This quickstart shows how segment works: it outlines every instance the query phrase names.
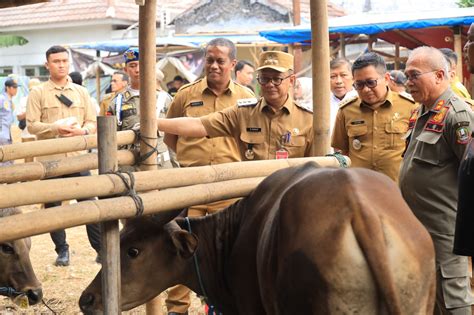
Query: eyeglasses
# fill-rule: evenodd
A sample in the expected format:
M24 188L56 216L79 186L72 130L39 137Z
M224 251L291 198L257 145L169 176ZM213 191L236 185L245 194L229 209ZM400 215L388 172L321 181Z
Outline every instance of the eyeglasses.
M376 87L377 85L377 79L366 79L368 80L360 81L356 81L353 83L353 87L357 90L362 90L366 86L371 89Z
M439 70L433 70L431 71L424 72L420 72L406 73L405 71L405 75L407 79L407 80L414 81L418 80L420 76L425 74L432 73L437 71Z
M291 76L291 74L283 78L279 77L272 77L274 78L266 77L257 77L257 81L258 81L260 85L265 85L269 83L270 81L275 86L279 86L283 81Z

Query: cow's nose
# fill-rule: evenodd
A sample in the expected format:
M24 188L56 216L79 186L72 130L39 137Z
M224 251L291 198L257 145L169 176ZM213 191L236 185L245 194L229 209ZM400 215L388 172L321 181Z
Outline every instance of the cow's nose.
M95 298L93 294L91 293L85 293L81 295L79 302L80 307L83 312L87 314L86 312L91 309L94 304Z
M32 289L27 291L27 293L28 301L30 305L34 305L41 301L42 299L43 294L42 293L42 289L40 288L38 289Z

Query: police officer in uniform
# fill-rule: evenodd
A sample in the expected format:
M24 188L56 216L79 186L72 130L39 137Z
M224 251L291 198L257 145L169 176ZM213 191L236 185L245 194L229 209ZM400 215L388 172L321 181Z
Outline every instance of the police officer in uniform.
M274 51L267 51L260 54L257 80L261 86L262 98L256 102L252 100L240 100L236 102L236 106L229 107L219 112L199 118L191 118L171 120L159 120L158 128L168 133L191 137L219 137L224 136L234 138L237 142L241 157L243 161L253 160L280 159L310 156L313 139L312 114L310 110L299 105L293 101L289 93L295 81L295 76L293 72L293 56L284 52Z
M408 120L412 111L416 108L415 103L411 97L391 91L388 87L390 77L387 72L385 63L382 57L374 53L368 53L359 57L352 66L352 72L354 79L354 87L359 94L342 102L341 101L332 136L332 146L336 151L340 151L351 158L353 167L361 167L371 169L385 174L395 181L398 181L399 167L405 146L405 142L402 137L408 129Z
M456 225L454 243L454 254L474 257L474 228L472 227L474 220L474 142L471 134L471 138L460 166L459 171L459 196L456 221ZM464 49L468 59L469 71L474 74L474 22L470 27L467 36L467 41ZM471 131L473 128L471 125Z
M406 138L408 143L400 173L400 186L403 197L417 217L429 231L435 246L437 285L435 314L471 314L472 297L469 282L467 257L463 257L452 254L458 193L458 168L467 144L468 144L474 121L474 115L470 108L449 89L449 73L447 61L439 50L431 47L420 47L411 52L406 66L407 86L415 100L421 104L420 108L413 112Z
M139 51L136 49L129 49L124 53L125 69L124 69L130 80L130 83L123 92L117 94L115 98L111 101L106 115L112 115L116 116L117 122L117 130L119 131L131 129L140 122L140 98L139 94L140 86L139 57ZM158 167L171 167L171 165L165 165L169 158L168 150L163 141L163 137L158 133L158 154L157 159ZM160 90L157 90L157 109L156 113L157 117L164 117L171 99L171 96L167 102L159 101L160 97ZM137 169L121 166L121 171L128 170L132 171ZM131 148L131 146L125 146L124 148Z

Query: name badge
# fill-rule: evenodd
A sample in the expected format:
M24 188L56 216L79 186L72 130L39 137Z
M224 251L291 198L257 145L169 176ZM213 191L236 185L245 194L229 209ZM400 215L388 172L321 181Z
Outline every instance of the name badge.
M247 130L245 131L250 132L261 132L261 128L255 127L249 127L245 129Z
M190 105L191 106L202 106L204 105L203 101L193 101L195 102L191 102Z

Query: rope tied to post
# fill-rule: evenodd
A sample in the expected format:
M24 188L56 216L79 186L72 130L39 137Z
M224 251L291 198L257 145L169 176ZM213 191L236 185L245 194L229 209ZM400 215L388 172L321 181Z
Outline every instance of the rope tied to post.
M156 146L151 145L149 141L149 140L158 140L158 137L150 137L142 135L139 129L139 126L134 126L132 129L135 134L136 140L134 144L133 145L133 149L139 149L137 150L133 150L133 152L135 156L135 165L139 166L140 165L159 165L156 163L141 163L146 160L156 152L157 156L159 154L158 147L158 142L156 141ZM139 148L139 144L141 140L150 150L146 154L142 155L140 155Z
M341 168L348 168L348 165L346 160L343 155L339 152L336 152L332 154L327 154L324 156L329 157L335 157L339 163Z
M126 190L125 192L120 195L123 196L127 196L131 197L134 202L136 206L136 212L135 216L139 216L143 215L144 209L143 201L142 199L137 193L135 189L135 180L134 176L132 172L128 172L121 173L123 172L108 172L104 174L116 175L121 179L125 186ZM130 180L130 183L124 175L124 173L125 173L129 176Z

